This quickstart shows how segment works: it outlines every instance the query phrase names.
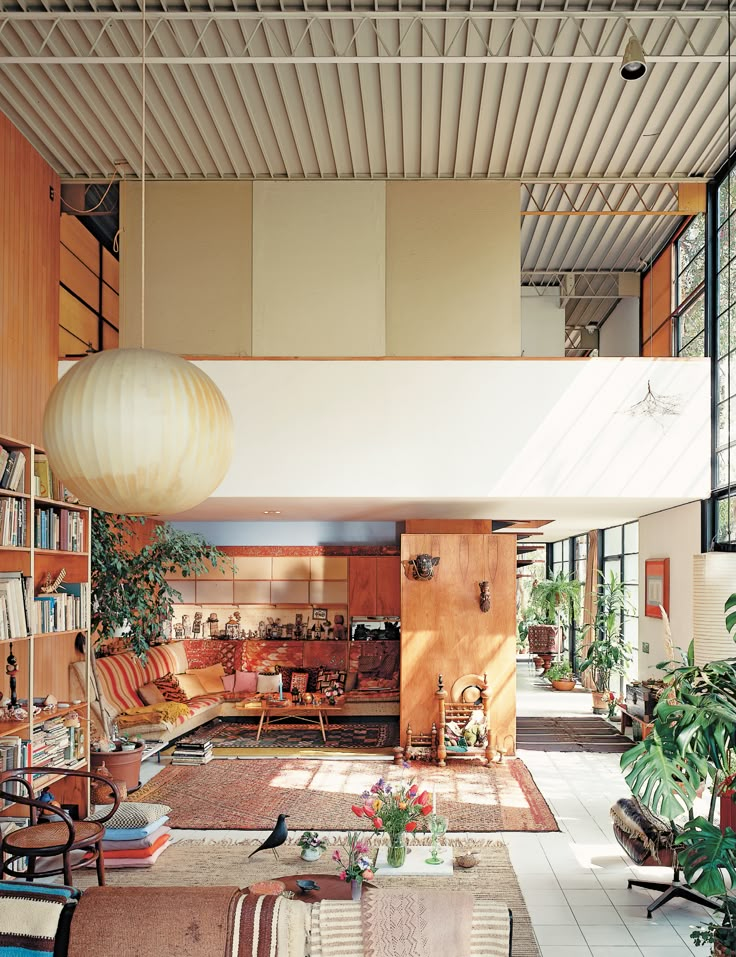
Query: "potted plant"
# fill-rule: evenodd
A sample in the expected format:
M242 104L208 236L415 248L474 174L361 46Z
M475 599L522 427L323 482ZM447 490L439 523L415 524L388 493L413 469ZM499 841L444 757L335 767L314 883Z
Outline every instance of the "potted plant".
M333 853L332 859L340 868L339 879L351 883L351 894L353 901L359 900L362 893L362 882L373 878L372 864L369 858L370 848L363 835L359 832L348 832L346 836L346 860L337 848Z
M709 945L715 957L736 957L736 902L729 894L724 894L721 898L722 911L721 918L700 925L691 932L690 936L697 946Z
M168 523L159 524L153 530L148 541L140 546L135 539L138 527L146 521L144 517L115 515L92 509L91 530L91 629L97 654L105 642L115 637L143 660L152 644L162 641L164 622L172 620L174 603L183 599L167 576L173 573L187 577L230 562L229 558L198 535L178 530ZM137 741L135 749L123 751L109 716L101 705L102 738L100 750L92 753L91 764L93 770L104 761L115 779L126 777L137 784L144 744ZM92 682L98 685L94 654L91 660ZM119 760L128 765L124 774L117 775L116 764Z
M595 686L592 693L594 714L602 714L610 709L612 699L609 685L613 675L624 675L631 657L629 648L623 637L622 628L622 617L629 604L624 584L611 572L609 579L601 576L602 582L597 595L597 609L594 631L597 636L587 649L586 656L580 667L580 671L590 671Z
M560 661L553 664L544 674L544 678L549 681L554 689L558 691L572 691L576 684L573 670L570 663Z
M557 637L560 633L564 636L572 618L578 618L580 613L581 583L561 572L552 578L536 580L532 586L529 608L536 617L536 622L529 625L527 630L530 652L540 658L543 666L549 668Z
M301 849L301 858L307 861L315 861L319 859L327 847L325 839L320 837L317 831L304 831L296 842Z

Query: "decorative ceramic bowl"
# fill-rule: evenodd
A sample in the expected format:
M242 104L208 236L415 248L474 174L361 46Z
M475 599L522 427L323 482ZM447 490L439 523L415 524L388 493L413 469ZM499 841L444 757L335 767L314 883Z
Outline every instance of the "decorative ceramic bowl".
M319 886L314 880L308 880L302 879L295 882L301 893L305 894L311 891L319 890Z

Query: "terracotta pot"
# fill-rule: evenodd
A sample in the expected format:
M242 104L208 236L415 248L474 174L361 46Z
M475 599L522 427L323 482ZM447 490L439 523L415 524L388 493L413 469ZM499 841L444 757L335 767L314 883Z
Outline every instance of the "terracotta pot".
M104 763L112 776L113 782L121 781L125 783L128 793L138 788L140 783L140 768L144 746L143 742L136 742L136 748L130 751L117 750L113 752L90 752L90 767L93 772L97 771Z
M575 686L575 679L559 679L551 682L553 688L558 691L566 691L568 692L574 690Z
M602 714L607 712L608 708L608 692L592 691L592 702L593 712L596 714Z
M729 793L720 797L720 827L723 832L726 826L736 830L736 802L734 799L734 795Z

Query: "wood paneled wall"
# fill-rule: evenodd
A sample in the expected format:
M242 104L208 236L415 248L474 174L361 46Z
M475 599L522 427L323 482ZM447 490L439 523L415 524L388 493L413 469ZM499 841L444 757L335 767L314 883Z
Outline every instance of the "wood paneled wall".
M493 743L511 753L515 752L516 732L516 537L512 535L477 534L403 534L401 549L402 562L423 553L441 557L432 581L417 581L402 575L401 621L401 729L404 737L408 721L415 731L428 731L439 716L435 696L438 674L442 673L448 692L456 680L466 674L487 674L492 695L491 704ZM479 606L479 583L482 579L491 581L491 611L483 614Z
M42 445L41 427L43 411L49 394L57 380L57 343L58 339L60 234L59 229L59 177L4 116L0 113L0 433Z
M672 355L672 322L671 315L673 306L672 267L673 254L671 245L668 246L649 271L643 276L641 305L642 311L642 355L649 357L668 357Z

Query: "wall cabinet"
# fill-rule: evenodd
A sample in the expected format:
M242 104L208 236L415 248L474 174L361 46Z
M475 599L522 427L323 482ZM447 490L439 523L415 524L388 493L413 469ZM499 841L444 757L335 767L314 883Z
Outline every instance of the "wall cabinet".
M399 557L390 556L350 557L349 562L349 615L354 616L401 616L401 565Z

